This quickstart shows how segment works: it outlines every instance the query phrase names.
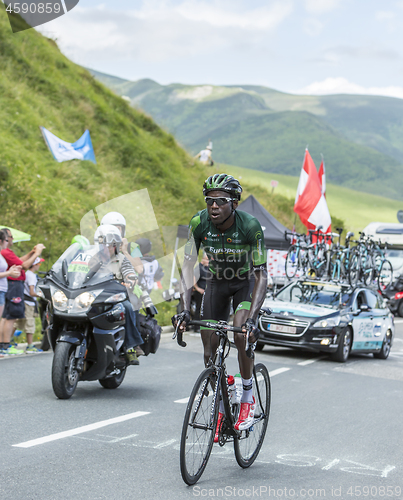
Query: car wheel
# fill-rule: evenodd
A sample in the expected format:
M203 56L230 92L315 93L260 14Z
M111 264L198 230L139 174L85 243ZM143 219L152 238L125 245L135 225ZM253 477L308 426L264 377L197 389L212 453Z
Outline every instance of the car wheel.
M353 335L352 337L352 332L350 328L347 328L341 335L339 341L338 347L336 352L330 356L335 361L342 363L346 362L349 356L351 350Z
M373 357L380 359L387 359L389 355L391 347L392 339L392 335L390 330L386 334L384 339L382 345L380 352L373 353Z
M401 317L403 317L403 300L400 300L397 310L398 315Z

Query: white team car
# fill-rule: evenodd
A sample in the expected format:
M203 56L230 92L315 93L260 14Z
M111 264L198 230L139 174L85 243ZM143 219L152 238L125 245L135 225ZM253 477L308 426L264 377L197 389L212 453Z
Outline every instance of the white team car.
M351 353L372 353L374 357L384 359L388 357L393 342L394 332L394 319L382 297L374 288L363 286L352 287L345 285L324 281L302 279L292 282L279 291L274 298L266 298L263 307L273 310L271 315L263 314L259 321L260 335L256 349L261 350L266 344L329 353L334 361L345 362Z

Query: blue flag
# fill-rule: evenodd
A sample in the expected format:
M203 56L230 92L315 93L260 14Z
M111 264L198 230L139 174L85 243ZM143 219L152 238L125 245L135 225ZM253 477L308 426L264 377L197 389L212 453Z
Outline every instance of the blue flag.
M95 156L89 132L87 129L84 133L75 143L69 143L60 139L43 127L40 127L42 133L45 141L55 159L59 162L75 159L84 160L89 160L96 164Z

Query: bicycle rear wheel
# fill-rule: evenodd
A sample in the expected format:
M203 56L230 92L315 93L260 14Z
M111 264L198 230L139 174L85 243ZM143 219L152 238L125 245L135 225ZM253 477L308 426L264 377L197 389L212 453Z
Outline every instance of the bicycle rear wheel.
M217 420L218 414L218 390L216 390L217 377L214 368L207 368L199 376L194 386L190 396L185 415L182 430L180 448L180 466L182 478L186 484L191 485L195 484L204 472L206 466L211 453Z
M299 266L299 252L297 248L293 244L289 249L287 253L285 265L285 270L287 278L290 279L294 278L298 270Z
M254 368L253 395L256 403L255 416L255 420L253 426L246 431L242 431L240 437L234 437L234 449L237 462L242 468L247 468L251 466L257 457L263 443L268 424L270 409L271 393L270 380L268 372L264 364L258 363Z

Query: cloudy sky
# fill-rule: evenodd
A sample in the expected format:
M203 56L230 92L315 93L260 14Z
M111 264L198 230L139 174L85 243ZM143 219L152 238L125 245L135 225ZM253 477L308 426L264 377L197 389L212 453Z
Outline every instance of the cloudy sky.
M116 0L106 1L80 0L79 5L68 14L42 27L40 31L57 39L60 48L69 58L82 65L130 80L150 78L164 84L176 82L192 84L259 84L286 92L314 94L347 93L365 93L403 97L403 0Z

